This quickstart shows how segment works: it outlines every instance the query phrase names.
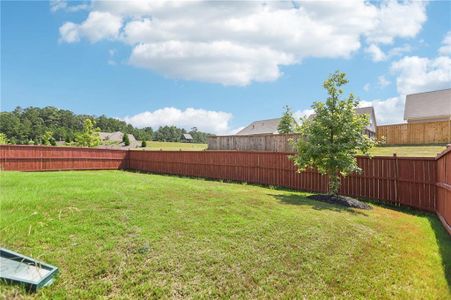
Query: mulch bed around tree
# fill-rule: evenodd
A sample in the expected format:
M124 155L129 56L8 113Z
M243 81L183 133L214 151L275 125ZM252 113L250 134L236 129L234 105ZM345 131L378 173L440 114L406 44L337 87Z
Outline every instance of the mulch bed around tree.
M315 195L311 195L307 197L310 199L325 202L333 204L343 205L343 206L362 209L372 209L372 207L366 203L363 202L351 197L343 196L339 195L317 194Z

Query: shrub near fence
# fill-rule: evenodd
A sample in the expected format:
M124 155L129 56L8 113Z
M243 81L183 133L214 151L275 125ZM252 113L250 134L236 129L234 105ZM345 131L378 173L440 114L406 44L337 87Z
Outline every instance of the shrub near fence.
M156 173L229 180L284 187L315 192L327 192L328 178L313 170L297 173L295 167L288 157L289 153L271 152L217 151L155 151L117 150L35 146L8 146L0 146L0 167L5 170L35 171L44 170L121 169L128 169ZM451 148L449 148L437 158L384 157L358 157L358 163L364 173L350 176L343 179L341 193L347 195L381 200L398 205L403 205L432 212L437 212L444 223L451 224ZM449 231L449 225L445 225Z

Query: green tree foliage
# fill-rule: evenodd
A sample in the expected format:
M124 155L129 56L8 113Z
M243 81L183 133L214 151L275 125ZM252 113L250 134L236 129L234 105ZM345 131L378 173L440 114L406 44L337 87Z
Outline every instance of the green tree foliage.
M141 147L143 148L147 147L147 143L146 140L142 140Z
M125 146L129 146L130 145L130 141L128 136L129 135L125 133L123 134L123 138L122 140Z
M154 140L158 141L173 142L180 142L181 140L182 134L186 133L186 130L178 128L174 126L163 126L158 129L158 130L154 132L153 139Z
M88 118L96 122L101 131L108 132L120 131L132 134L139 140L151 140L153 132L151 127L139 129L125 122L117 119L104 116L97 117L89 115L77 115L68 110L64 110L53 107L46 107L42 108L30 107L23 109L19 107L10 112L0 112L0 132L5 134L12 144L28 144L31 139L38 144L46 131L52 131L55 141L64 141L69 144L75 140L75 134L83 129L83 121Z
M67 145L75 141L75 135L83 130L83 124L85 119L90 119L95 121L97 127L104 132L114 132L118 131L134 135L137 140L180 141L182 133L187 133L186 130L178 128L174 126L165 126L160 128L157 132L153 132L152 127L136 128L125 122L114 118L110 118L103 115L99 117L88 115L78 115L68 110L64 110L53 107L46 107L42 108L30 107L23 109L18 107L10 112L0 112L0 132L5 134L11 144L28 144L30 140L37 144L41 143L42 137L47 131L53 132L53 138L57 141L65 141ZM207 139L210 134L199 131L194 127L189 133L193 136L193 142L198 143L206 143Z
M197 127L193 127L188 133L193 137L193 143L199 143L206 144L208 141L208 137L210 136L214 136L213 134L202 132L197 129Z
M53 137L53 132L51 131L46 131L43 135L41 139L41 143L44 145L56 145L55 141Z
M364 129L369 123L368 116L356 114L355 109L358 104L358 100L351 94L345 99L340 99L343 93L342 87L348 82L345 73L337 71L326 80L323 85L329 95L325 102L315 102L312 107L316 114L314 118L308 119L304 119L302 125L298 126L296 130L304 137L298 140L296 145L297 153L292 158L299 171L312 167L317 169L320 173L329 175L330 180L329 187L329 193L333 194L337 194L341 185L340 176L346 176L354 172L360 172L355 156L360 152L367 154L369 149L374 145L374 141L364 134Z
M100 134L99 136L100 129L94 127L96 122L88 118L84 120L83 129L83 131L75 135L75 141L76 145L81 146L90 147L94 147L99 145L101 140L100 139Z
M8 140L6 134L2 133L0 133L0 145L3 145L8 144Z
M157 141L176 142L182 142L182 134L189 133L193 138L193 143L207 143L208 136L214 136L211 134L199 131L195 126L188 132L184 129L178 128L174 126L161 126L158 130L154 132L153 140Z
M278 133L282 134L286 134L293 133L294 129L295 122L293 116L293 114L291 110L288 106L285 106L283 115L278 125Z

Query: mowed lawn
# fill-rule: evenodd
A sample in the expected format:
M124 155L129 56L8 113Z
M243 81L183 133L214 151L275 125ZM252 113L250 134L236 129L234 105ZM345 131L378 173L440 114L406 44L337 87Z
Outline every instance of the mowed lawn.
M180 150L185 151L199 151L206 150L208 146L207 144L186 143L178 142L166 142L152 141L148 141L145 150L174 150L176 151Z
M439 153L447 148L443 145L417 145L413 146L405 145L401 145L399 146L381 146L375 147L370 151L371 155L376 156L392 156L395 152L398 156L419 157L435 157ZM158 150L193 151L199 151L206 150L209 146L206 144L185 143L173 142L168 142L148 141L145 150L153 150L160 151Z
M32 173L4 172L0 174L1 203L0 242L2 246L58 266L61 272L54 284L35 295L26 293L17 287L0 284L0 298L28 297L77 299L98 297L135 299L142 298L316 298L450 299L451 240L435 215L404 210L396 210L376 205L372 211L354 210L308 200L305 193L241 184L117 171L71 171Z
M439 153L445 150L447 146L441 145L417 145L413 146L407 145L402 145L398 146L381 146L375 147L370 150L371 155L376 156L392 156L395 152L398 156L411 157L435 157Z

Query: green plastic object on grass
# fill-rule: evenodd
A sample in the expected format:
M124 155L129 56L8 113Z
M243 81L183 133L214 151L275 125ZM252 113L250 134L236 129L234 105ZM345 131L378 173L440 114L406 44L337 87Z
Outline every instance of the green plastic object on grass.
M34 292L41 288L49 285L53 283L54 277L58 272L58 268L54 266L41 262L4 248L0 248L0 279L8 283L19 284L24 286L27 291Z

